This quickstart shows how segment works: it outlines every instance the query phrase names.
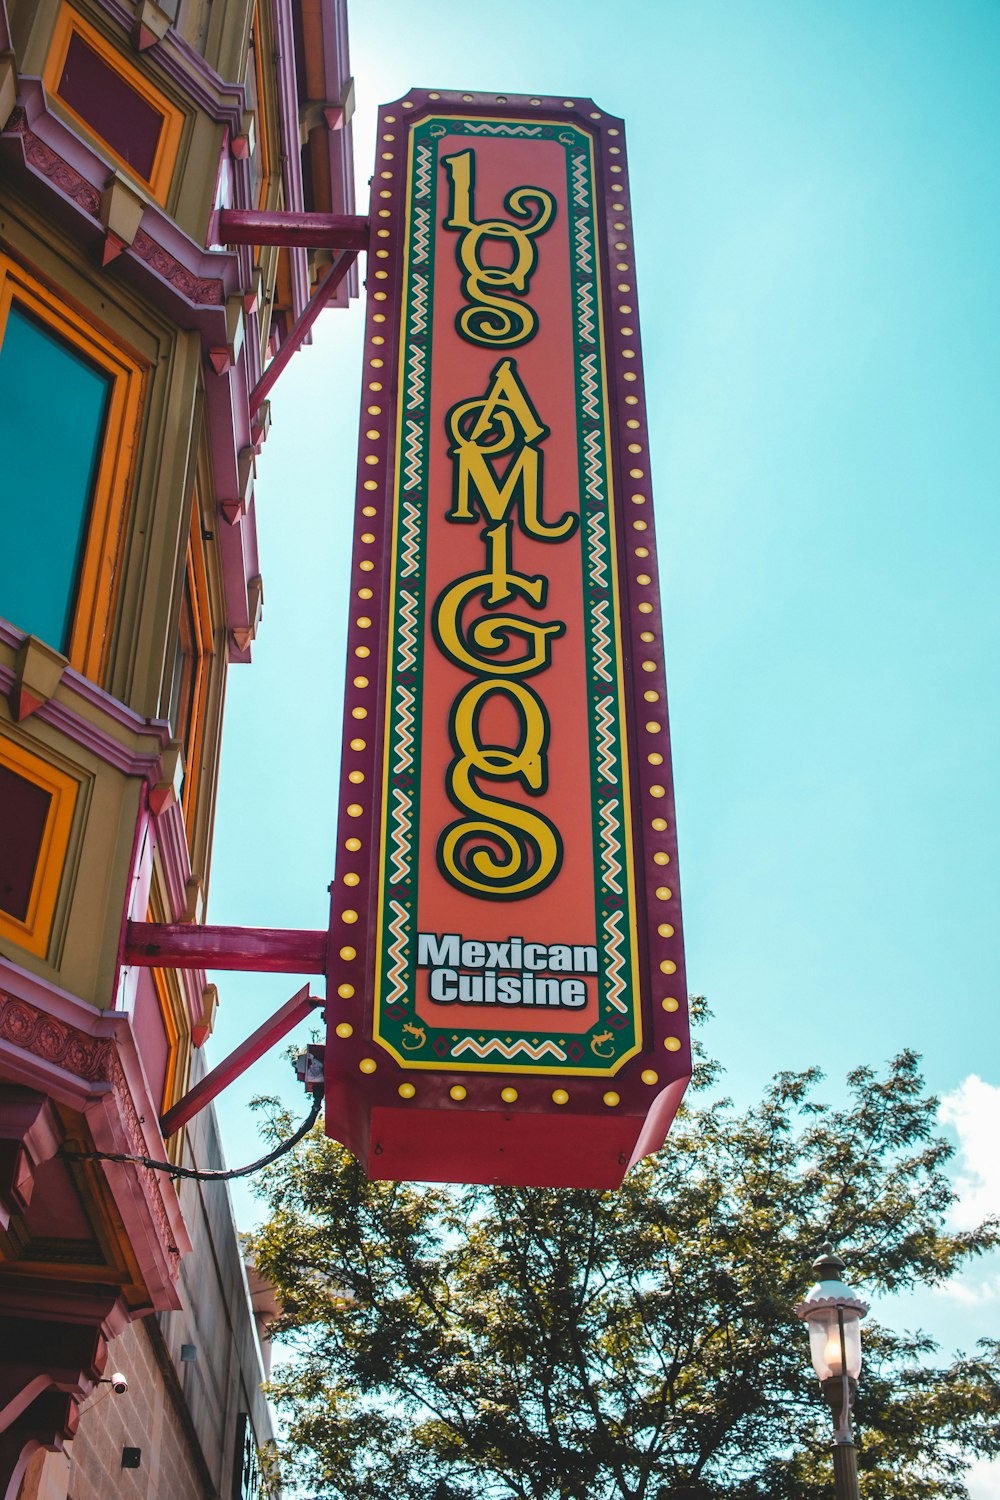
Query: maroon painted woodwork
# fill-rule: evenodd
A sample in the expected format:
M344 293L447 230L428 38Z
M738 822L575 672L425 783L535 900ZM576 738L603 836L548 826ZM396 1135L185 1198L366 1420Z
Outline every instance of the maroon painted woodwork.
M356 259L357 251L348 250L342 252L317 287L312 297L283 340L280 348L249 397L250 414L254 416L270 392L278 377L301 345L317 319L349 272Z
M280 1040L315 1009L323 1004L322 1000L311 995L308 983L289 1000L161 1117L160 1126L165 1140L172 1135Z
M151 1096L128 1017L123 1011L101 1011L52 989L0 959L0 1063L8 1084L32 1090L81 1117L83 1125L76 1143L83 1148L159 1158L163 1148L157 1121L158 1105ZM177 1284L179 1257L191 1248L174 1185L161 1174L131 1163L109 1162L100 1167L130 1243L143 1245L142 1282L126 1289L129 1303L165 1310L180 1306ZM48 1213L63 1193L44 1158L47 1142L40 1132L45 1116L24 1134L35 1178L30 1206L32 1218ZM121 1285L114 1288L114 1307L121 1327L129 1320ZM5 1309L5 1290L13 1285L8 1265L8 1277L0 1277L0 1315ZM25 1186L23 1163L18 1169L18 1192ZM24 1110L15 1098L15 1116Z
M327 931L318 930L280 929L130 922L126 930L124 962L128 965L185 969L212 968L223 970L268 973L323 974L326 968Z
M83 1243L100 1255L90 1224L66 1166L57 1156L63 1133L49 1092L13 1084L0 1085L0 1223L5 1229L16 1214L21 1223L8 1243L10 1254L0 1288L0 1495L6 1500L17 1496L26 1463L37 1447L58 1447L76 1431L80 1403L89 1395L107 1363L107 1341L121 1331L129 1317L120 1286L110 1274L106 1283L81 1285L73 1280L73 1265ZM12 1001L0 993L0 1044L7 1066L17 1070L18 1053L60 1058L52 1076L52 1094L68 1101L66 1089L59 1087L56 1076L76 1063L90 1072L84 1039L77 1032L67 1052L68 1031L55 1017L40 1017L36 1027L26 1002ZM46 1246L64 1241L66 1277L36 1276L31 1257L18 1253L18 1246L37 1239ZM134 1213L134 1191L125 1211Z
M88 44L84 37L74 31L70 40L65 63L58 85L58 96L147 181L151 178L164 117L144 99L102 58Z
M75 1435L79 1419L79 1401L56 1388L51 1386L32 1399L25 1410L12 1418L9 1425L0 1429L0 1497L4 1500L18 1500L27 1467L34 1453L40 1449L61 1450L64 1443Z
M51 800L51 793L0 764L0 825L3 829L3 839L0 845L0 909L21 923L27 919L33 881Z
M163 1100L172 1051L171 1039L168 1033L153 971L141 968L136 973L136 981L131 1017L136 1043L154 1098Z
M370 231L369 220L363 216L305 212L301 213L259 210L223 210L218 214L217 235L220 242L230 245L272 246L361 251L368 249Z
M36 1170L53 1156L59 1145L59 1133L52 1105L41 1092L27 1088L0 1086L0 1228L7 1230L12 1214L24 1214L30 1205L35 1183Z

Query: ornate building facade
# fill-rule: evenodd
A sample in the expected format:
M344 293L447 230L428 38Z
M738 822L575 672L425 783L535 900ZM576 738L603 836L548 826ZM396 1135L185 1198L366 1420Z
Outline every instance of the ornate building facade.
M249 661L264 605L253 505L256 467L268 429L267 364L298 341L331 252L219 243L219 212L353 212L349 71L344 0L149 0L0 0L0 758L0 1496L5 1500L86 1500L99 1494L227 1497L266 1492L255 1457L271 1436L256 1323L266 1320L266 1289L249 1289L226 1188L85 1155L97 1151L217 1168L222 1158L211 1109L164 1141L158 1121L204 1072L202 1047L212 1030L218 996L203 970L153 970L124 963L127 920L199 924L205 917L227 667ZM329 296L343 305L353 290L351 272ZM127 1391L107 1382L120 1369Z

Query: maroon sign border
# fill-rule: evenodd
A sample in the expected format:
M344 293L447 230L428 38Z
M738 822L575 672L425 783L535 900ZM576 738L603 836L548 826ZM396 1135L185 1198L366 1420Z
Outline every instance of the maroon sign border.
M500 1093L505 1084L516 1090L516 1110L556 1114L552 1077L445 1069L412 1075L371 1039L381 813L379 790L383 760L384 704L396 425L409 125L428 115L482 115L566 121L585 127L594 140L595 188L603 205L601 260L611 453L622 609L621 646L625 673L640 968L645 970L644 1040L641 1054L625 1064L616 1078L574 1077L568 1113L628 1117L639 1139L634 1155L659 1144L691 1072L669 731L630 200L624 124L588 100L415 89L380 111L373 181L354 550L350 576L350 614L336 876L331 891L328 991L328 1132L351 1143L367 1109L403 1107L400 1084L416 1085L410 1109L510 1110ZM650 766L643 726L648 712L663 728L650 740L663 764ZM653 839L670 860L665 867L652 863ZM653 835L652 817L664 818L667 829ZM636 564L636 545L648 546L649 555ZM615 311L624 298L631 311L624 319ZM642 461L629 457L629 443L639 446ZM662 1000L676 999L677 1011L664 1011ZM646 690L660 695L653 705L643 703ZM654 1084L641 1080L652 1071L659 1076Z

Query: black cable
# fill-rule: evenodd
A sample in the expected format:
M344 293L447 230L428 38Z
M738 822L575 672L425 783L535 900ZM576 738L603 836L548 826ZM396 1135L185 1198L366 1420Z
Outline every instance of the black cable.
M309 1114L292 1136L280 1144L265 1156L241 1168L204 1170L181 1166L173 1163L155 1160L145 1156L110 1152L62 1150L61 1155L68 1159L89 1160L100 1160L141 1165L154 1170L168 1172L171 1176L212 1181L224 1181L245 1176L268 1165L293 1148L309 1131L317 1120L323 1101L322 1089L316 1089Z

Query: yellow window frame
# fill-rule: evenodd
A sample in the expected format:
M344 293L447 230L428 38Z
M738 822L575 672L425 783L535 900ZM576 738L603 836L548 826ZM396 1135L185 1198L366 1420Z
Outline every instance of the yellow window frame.
M181 1099L189 1087L193 1052L190 1015L184 997L178 972L154 968L150 970L167 1043L167 1060L159 1109L161 1115ZM166 909L155 879L150 891L146 920L157 922L166 921ZM173 1135L167 1144L167 1157L176 1164L183 1158L186 1126Z
M110 645L111 626L121 572L120 562L131 493L147 373L139 360L8 257L0 253L0 343L2 347L11 304L15 301L111 377L107 415L91 505L68 654L71 665L89 679L102 683Z
M168 976L164 970L152 969L152 976L166 1036L168 1050L162 1097L159 1104L160 1114L164 1113L187 1092L190 1072L191 1052L190 1018L182 997L176 975Z
M0 938L5 938L38 957L46 958L52 926L68 849L79 785L73 777L42 759L17 742L0 736L0 765L52 795L40 845L25 921L21 921L0 910Z
M268 136L271 114L270 104L264 67L259 8L258 0L254 2L251 32L254 39L254 62L258 117L256 128L260 177L256 207L262 209L267 207L271 180L271 162ZM261 253L258 246L254 261L259 262Z
M185 122L185 113L89 22L65 3L58 16L43 77L44 88L88 134L101 142L103 149L132 177L147 187L158 202L165 204L173 176ZM59 94L58 85L64 69L73 34L78 34L134 91L162 117L163 122L150 175L146 177L117 153L109 142Z
M202 518L200 498L196 488L192 510L191 523L186 559L186 583L195 624L194 659L193 667L195 679L192 714L185 754L184 783L181 801L189 847L192 843L210 677L210 660L214 654L214 642L209 591L202 533Z

